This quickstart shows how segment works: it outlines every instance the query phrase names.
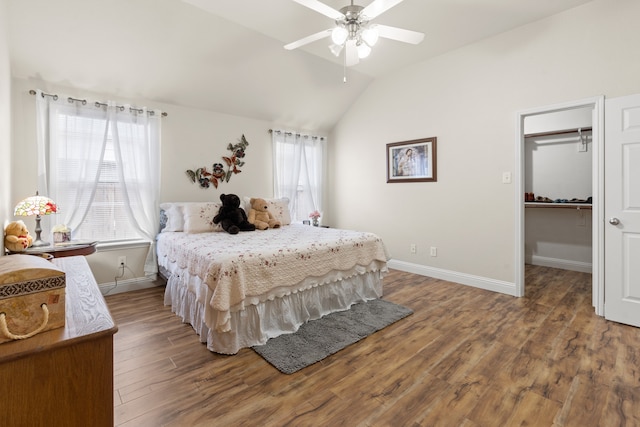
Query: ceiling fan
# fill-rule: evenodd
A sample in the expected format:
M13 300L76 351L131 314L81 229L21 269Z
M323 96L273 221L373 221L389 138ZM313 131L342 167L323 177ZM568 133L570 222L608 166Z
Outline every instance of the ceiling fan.
M344 49L345 57L345 66L351 66L357 64L359 60L367 57L371 52L371 48L377 41L381 37L412 44L418 44L424 39L424 33L373 23L371 21L389 9L402 2L404 0L375 0L366 7L355 5L352 0L350 5L337 10L317 0L293 0L296 2L328 17L335 21L334 27L308 36L284 46L289 51L318 40L331 36L332 43L329 48L334 55L338 57Z

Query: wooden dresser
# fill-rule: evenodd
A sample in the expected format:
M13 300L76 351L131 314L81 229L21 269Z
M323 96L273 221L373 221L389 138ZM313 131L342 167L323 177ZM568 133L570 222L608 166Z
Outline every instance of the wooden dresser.
M85 258L80 256L53 259L53 262L66 273L66 323L64 327L41 333L31 338L0 344L0 424L5 427L22 426L107 426L112 427L114 423L113 410L113 335L117 329Z

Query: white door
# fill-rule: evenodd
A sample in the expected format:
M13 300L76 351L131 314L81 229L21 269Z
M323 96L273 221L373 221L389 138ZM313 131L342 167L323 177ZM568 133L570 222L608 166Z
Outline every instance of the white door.
M617 98L607 99L605 109L605 140L604 144L605 170L604 238L605 242L604 260L605 304L604 314L607 319L640 327L640 94Z

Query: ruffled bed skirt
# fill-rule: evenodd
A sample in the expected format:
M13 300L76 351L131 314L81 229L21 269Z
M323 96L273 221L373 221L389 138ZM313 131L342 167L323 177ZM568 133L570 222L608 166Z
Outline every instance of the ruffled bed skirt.
M343 272L334 273L332 277L323 279L320 285L308 287L304 285L304 290L294 290L280 297L258 302L231 312L231 330L227 332L219 332L215 330L214 324L217 314L207 303L210 290L196 277L188 277L182 272L172 272L168 278L164 300L165 305L170 305L173 312L182 318L183 322L191 324L203 343L213 352L224 354L235 354L242 348L265 344L268 339L284 334L295 332L305 322L316 319L333 312L346 310L356 303L376 299L382 296L382 278L386 268L385 264L382 269L358 268L347 274Z

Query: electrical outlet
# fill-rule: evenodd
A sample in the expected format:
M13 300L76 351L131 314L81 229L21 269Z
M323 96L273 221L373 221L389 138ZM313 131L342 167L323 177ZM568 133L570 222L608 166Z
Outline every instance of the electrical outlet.
M416 244L411 244L410 247L410 252L414 254L418 251L417 250Z
M126 256L119 256L118 259L118 267L126 266Z
M430 256L433 257L437 257L437 248L435 247L430 247Z

